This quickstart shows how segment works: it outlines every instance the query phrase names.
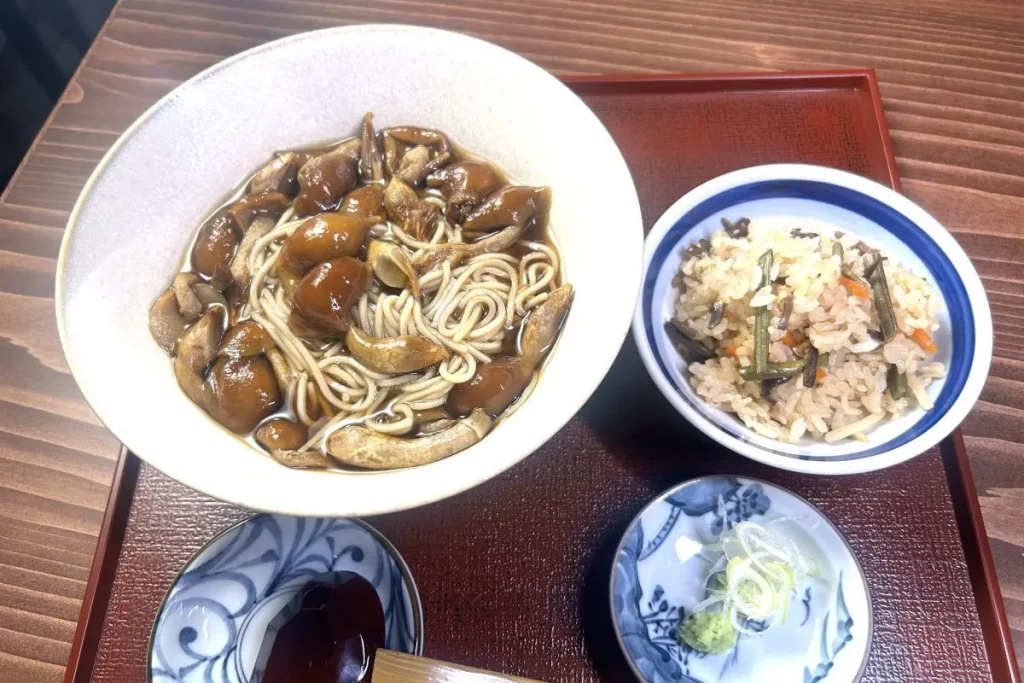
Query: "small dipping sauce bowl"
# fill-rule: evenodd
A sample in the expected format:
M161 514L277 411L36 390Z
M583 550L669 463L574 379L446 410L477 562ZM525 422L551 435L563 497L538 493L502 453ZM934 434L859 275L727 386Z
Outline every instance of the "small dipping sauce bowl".
M308 518L263 514L249 519L226 530L193 556L173 583L157 615L151 635L149 653L149 683L251 683L269 626L311 580L325 574L351 572L367 580L375 589L384 617L384 648L415 655L422 654L424 634L422 609L418 591L406 563L388 539L360 520L340 518Z

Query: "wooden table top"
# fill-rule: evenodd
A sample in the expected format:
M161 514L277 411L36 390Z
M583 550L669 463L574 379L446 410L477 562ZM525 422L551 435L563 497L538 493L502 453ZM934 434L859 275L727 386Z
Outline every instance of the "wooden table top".
M1024 6L1015 0L918 0L823 3L818 0L720 0L714 4L691 0L445 0L386 0L349 7L314 0L121 0L0 201L0 683L61 681L118 450L118 442L100 423L78 392L60 349L53 309L53 285L60 240L72 206L90 172L121 132L161 95L207 66L249 47L293 33L341 24L375 22L415 23L463 31L497 42L556 72L701 71L875 67L906 194L929 210L954 233L978 268L990 297L996 333L995 356L986 389L963 427L1010 623L1020 652L1024 650L1024 343L1015 338L1024 328L1024 110Z

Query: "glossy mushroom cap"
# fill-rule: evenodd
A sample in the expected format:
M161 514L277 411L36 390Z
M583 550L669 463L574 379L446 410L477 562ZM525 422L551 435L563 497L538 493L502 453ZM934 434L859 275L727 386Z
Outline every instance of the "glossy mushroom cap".
M370 284L372 276L369 265L355 258L343 257L320 264L311 269L298 284L294 297L295 310L308 327L327 333L344 334L351 326L351 309Z

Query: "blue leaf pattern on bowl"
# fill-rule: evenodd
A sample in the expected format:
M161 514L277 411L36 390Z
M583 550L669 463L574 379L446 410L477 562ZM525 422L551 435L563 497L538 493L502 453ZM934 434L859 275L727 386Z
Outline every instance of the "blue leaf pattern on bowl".
M669 539L692 535L702 528L706 542L716 541L724 529L739 522L766 515L772 508L772 495L762 483L730 477L711 477L684 484L643 511L628 529L615 560L611 585L613 619L623 650L639 677L651 683L712 683L749 679L751 661L747 663L746 673L731 673L747 650L747 657L754 656L745 643L748 639L742 635L735 649L725 655L707 655L693 650L677 640L678 627L686 615L684 606L668 596L666 588L672 581L672 565L683 566L664 555L650 559ZM803 683L823 683L834 670L836 658L855 638L854 619L847 607L844 591L844 575L841 569L833 584L834 603L830 609L817 600L826 597L819 591L813 599L811 588L807 588L794 599L803 608L787 628L801 629L809 645L818 642L803 659L786 665L793 676L802 675ZM658 531L645 545L644 525ZM691 520L682 532L673 533L682 518ZM838 681L851 680L848 661ZM704 597L692 595L682 601L692 606ZM859 645L866 648L865 632L861 629ZM754 629L768 625L751 622L746 627ZM641 580L641 568L646 561L652 563L644 572Z
M716 537L722 533L727 521L730 526L749 519L755 515L763 515L770 505L770 501L764 493L761 485L756 483L743 487L736 478L722 477L708 481L706 485L683 488L665 499L672 507L668 517L654 538L643 550L638 559L643 560L653 554L669 536L681 514L691 517L701 517L709 513L713 515L711 530Z
M326 572L344 570L356 572L371 582L378 592L385 615L387 648L415 654L422 648L422 634L416 632L412 581L373 530L359 521L343 519L312 519L262 514L226 532L199 555L174 584L153 630L150 659L150 680L157 683L251 683L252 662L266 631L267 623L307 580Z
M640 605L642 594L637 569L637 555L643 543L643 536L641 526L637 524L624 541L615 565L613 584L616 588L613 597L613 614L617 615L620 638L634 664L650 683L702 683L697 680L685 675L681 665L665 642L655 643L650 636L648 624L641 614Z
M808 667L804 671L804 683L819 683L825 679L833 667L836 656L853 638L851 631L853 626L853 620L850 615L846 604L843 592L842 573L840 575L835 608L836 628L830 645L828 641L828 615L826 615L825 623L821 635L821 660L813 671Z

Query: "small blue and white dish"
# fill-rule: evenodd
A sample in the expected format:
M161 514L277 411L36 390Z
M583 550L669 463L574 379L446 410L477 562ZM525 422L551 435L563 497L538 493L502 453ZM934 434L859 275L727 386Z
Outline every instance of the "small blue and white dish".
M872 616L869 593L862 570L845 539L817 508L793 493L763 481L723 476L710 476L685 482L661 494L632 521L616 552L611 581L611 608L614 630L626 659L638 679L647 683L723 683L757 681L808 683L854 683L860 679L867 661L872 633ZM817 561L817 574L792 599L786 620L759 636L741 635L732 651L719 655L703 654L677 641L678 625L705 596L704 582L711 565L701 551L701 544L716 543L724 529L742 521L765 522L785 519L787 535Z
M961 423L980 395L991 363L993 340L992 320L986 294L973 265L952 236L935 219L905 197L871 180L835 169L806 165L782 164L753 167L729 173L702 184L673 204L657 222L645 242L644 276L641 297L633 319L633 335L646 368L663 395L692 424L729 449L766 464L788 470L818 474L849 474L875 470L898 464L931 448ZM915 407L896 419L882 422L870 432L868 443L851 439L826 444L806 436L796 443L785 443L758 435L730 413L706 404L691 388L687 366L674 349L663 325L672 318L678 292L672 283L687 246L721 229L721 218L791 218L799 221L829 223L856 235L891 255L910 271L934 283L943 301L937 316L940 327L935 339L940 351L934 359L945 364L947 375L927 388L935 406L927 412Z
M376 589L385 615L385 637L387 649L418 655L422 653L424 628L420 599L409 569L395 548L381 534L360 520L337 518L305 518L266 514L251 518L225 531L191 559L173 584L158 613L150 638L149 683L249 683L269 623L309 579L334 571L353 571L370 581Z

